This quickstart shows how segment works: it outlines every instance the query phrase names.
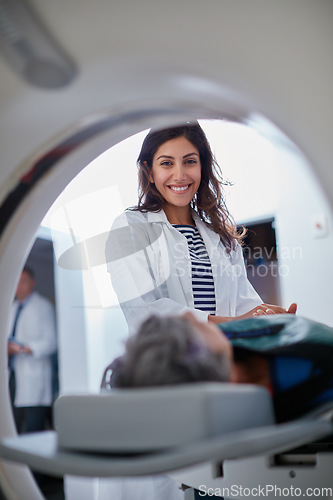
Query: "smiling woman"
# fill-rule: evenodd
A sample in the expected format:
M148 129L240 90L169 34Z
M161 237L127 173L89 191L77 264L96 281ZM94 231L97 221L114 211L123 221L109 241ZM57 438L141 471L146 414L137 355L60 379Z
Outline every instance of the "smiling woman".
M126 211L115 220L106 247L106 254L111 280L131 332L135 332L143 320L153 314L165 315L192 312L202 321L225 322L233 319L261 314L275 314L296 311L295 307L287 311L283 307L264 305L247 278L241 247L243 233L239 234L225 204L222 189L223 184L222 175L203 130L197 121L166 129L150 131L144 140L138 160L139 174L139 198L138 205Z
M236 230L225 203L222 188L224 182L220 168L214 157L210 145L202 128L197 121L176 127L160 130L151 130L144 140L138 160L139 172L139 188L140 192L137 210L144 212L159 212L163 208L169 222L183 224L193 225L192 209L219 234L228 250L232 248L234 240L242 240ZM169 203L165 194L170 192L168 187L161 191L162 187L160 181L167 181L168 186L180 187L189 186L188 196L183 200L184 204L181 207L179 198L176 204ZM171 172L161 179L159 177L156 184L155 174L161 169L157 167L164 167ZM171 209L172 205L172 221L167 213ZM195 175L192 174L195 166Z

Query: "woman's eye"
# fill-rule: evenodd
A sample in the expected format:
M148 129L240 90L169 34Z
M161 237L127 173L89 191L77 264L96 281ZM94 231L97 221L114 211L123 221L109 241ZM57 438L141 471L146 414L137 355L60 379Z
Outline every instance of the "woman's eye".
M160 164L163 166L170 166L171 164L171 162L169 161L164 161Z
M198 162L194 159L188 159L186 162L186 164L192 165L197 163Z

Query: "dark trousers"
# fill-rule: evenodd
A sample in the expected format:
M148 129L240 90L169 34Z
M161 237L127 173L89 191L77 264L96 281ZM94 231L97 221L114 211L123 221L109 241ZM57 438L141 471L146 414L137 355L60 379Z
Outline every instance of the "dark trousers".
M36 432L45 430L50 419L51 408L43 406L25 407L15 407L14 405L13 410L14 418L18 434Z
M10 375L9 384L10 393L12 405L14 419L16 426L17 431L19 434L26 433L42 431L46 429L50 425L51 419L51 406L40 406L22 407L18 407L14 406L15 392L15 374L13 370Z

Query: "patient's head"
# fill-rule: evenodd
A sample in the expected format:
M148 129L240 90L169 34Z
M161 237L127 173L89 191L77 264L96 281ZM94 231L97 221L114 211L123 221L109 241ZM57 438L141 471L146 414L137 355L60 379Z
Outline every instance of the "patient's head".
M160 317L154 316L145 321L136 335L127 341L125 354L121 357L116 359L110 367L112 371L111 383L112 387L142 387L164 385L171 385L183 383L210 381L224 382L230 380L230 372L232 353L231 346L220 330L214 325L199 322L191 315L185 315L181 317Z

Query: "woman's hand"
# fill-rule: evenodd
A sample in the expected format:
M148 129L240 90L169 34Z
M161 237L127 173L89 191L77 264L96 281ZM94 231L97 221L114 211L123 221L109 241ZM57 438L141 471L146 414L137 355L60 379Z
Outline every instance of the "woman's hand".
M280 314L296 314L297 308L297 303L292 303L287 310L281 306L266 304L262 304L244 314L240 316L234 317L210 316L207 319L215 323L220 323L238 320L248 318L265 315Z
M296 303L292 303L289 307L290 308L286 309L280 306L267 304L262 304L259 306L253 309L247 313L237 318L239 319L251 317L256 316L276 314L296 314L297 309L297 305Z

